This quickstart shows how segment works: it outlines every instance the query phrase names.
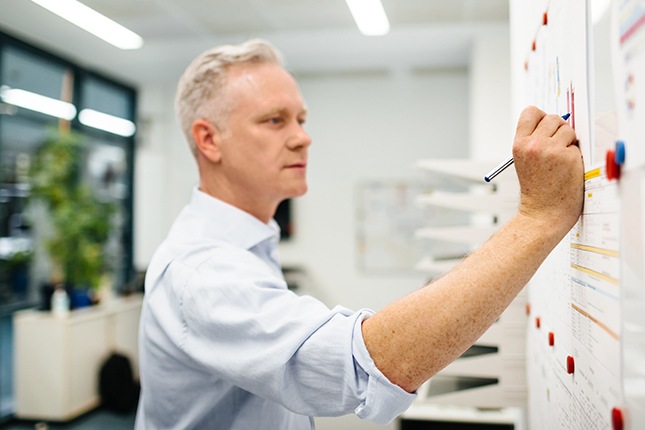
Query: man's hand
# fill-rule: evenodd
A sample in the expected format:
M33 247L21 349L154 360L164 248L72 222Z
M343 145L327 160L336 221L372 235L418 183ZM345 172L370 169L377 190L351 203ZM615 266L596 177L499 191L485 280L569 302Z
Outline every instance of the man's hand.
M572 228L581 213L583 201L583 184L584 178L583 163L580 150L577 145L575 131L558 115L548 115L536 107L528 107L522 113L518 122L513 148L513 156L521 188L520 213L541 222L554 233L563 235Z

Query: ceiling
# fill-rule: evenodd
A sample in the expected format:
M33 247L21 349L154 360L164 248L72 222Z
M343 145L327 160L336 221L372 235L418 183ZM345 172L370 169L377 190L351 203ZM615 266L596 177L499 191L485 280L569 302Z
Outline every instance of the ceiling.
M144 38L144 48L132 51L124 51L107 44L28 0L1 0L0 30L32 43L88 68L94 69L136 86L152 83L173 83L188 63L199 53L217 44L239 42L251 37L267 38L284 53L288 68L297 73L343 72L359 70L376 70L406 68L446 68L467 66L471 44L479 29L508 24L508 0L381 0L391 22L391 33L381 37L365 37L358 32L344 0L81 0L82 2L134 31Z

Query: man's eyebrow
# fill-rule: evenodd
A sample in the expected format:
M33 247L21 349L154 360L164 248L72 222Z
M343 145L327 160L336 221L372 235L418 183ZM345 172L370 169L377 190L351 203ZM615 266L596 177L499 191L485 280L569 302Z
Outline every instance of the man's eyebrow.
M278 108L272 108L268 109L261 114L260 116L267 116L277 114L282 114L280 115L288 114L293 111L288 108L284 107L280 107ZM305 107L295 113L295 115L307 115L309 110Z

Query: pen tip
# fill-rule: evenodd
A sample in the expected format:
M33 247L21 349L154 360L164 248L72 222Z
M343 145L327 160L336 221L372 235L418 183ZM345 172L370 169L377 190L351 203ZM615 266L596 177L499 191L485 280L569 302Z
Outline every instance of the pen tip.
M566 120L564 121L568 120L571 115L571 113L567 113L561 117L563 118L562 119Z

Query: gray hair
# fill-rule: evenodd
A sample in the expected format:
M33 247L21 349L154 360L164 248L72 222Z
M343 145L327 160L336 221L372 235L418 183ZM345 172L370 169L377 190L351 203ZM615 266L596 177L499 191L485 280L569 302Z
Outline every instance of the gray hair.
M217 120L226 113L226 101L223 95L226 85L228 71L232 66L242 64L254 64L269 63L284 66L281 54L268 42L258 39L252 39L238 45L226 45L213 48L202 53L185 70L178 83L175 101L175 112L191 152L196 156L197 148L192 136L192 124L199 119L207 119L214 122L216 126L220 125Z

